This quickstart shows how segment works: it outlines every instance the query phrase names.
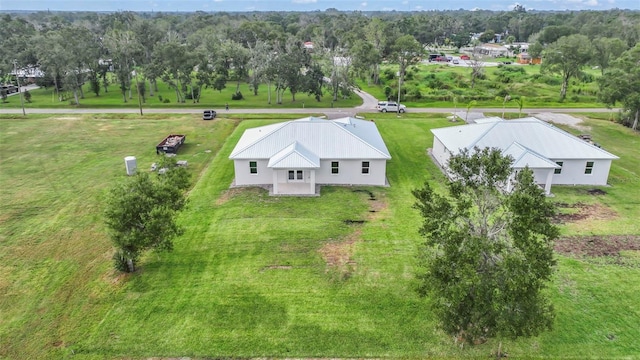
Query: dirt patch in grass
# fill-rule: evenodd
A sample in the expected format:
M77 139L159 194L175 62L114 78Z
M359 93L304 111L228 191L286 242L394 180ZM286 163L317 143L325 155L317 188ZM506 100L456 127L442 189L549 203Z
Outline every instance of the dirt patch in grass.
M606 206L598 203L592 204L577 203L573 204L559 203L557 205L560 211L555 217L554 219L556 223L564 223L568 222L577 223L596 220L609 220L617 218L618 214L614 211Z
M326 244L319 250L327 266L327 272L331 268L344 269L355 266L355 262L351 257L353 253L355 243L359 241L362 233L361 229L357 229L341 242L330 242Z
M622 251L640 251L640 235L616 235L600 236L593 235L589 236L574 236L561 238L555 242L555 250L561 254L579 258L586 257L619 257Z
M254 188L243 188L237 187L239 188L231 188L227 190L223 191L219 198L216 201L216 205L222 205L224 204L237 195L242 193L245 192L253 191L258 192L258 190Z
M260 271L263 272L267 270L289 270L293 268L292 266L288 265L270 265L262 268Z
M378 195L368 190L355 190L353 191L368 195L369 212L365 219L352 220L354 219L343 220L346 225L359 225L355 230L340 242L333 241L326 244L319 250L327 265L326 272L334 272L340 279L345 280L354 272L357 264L352 258L356 243L361 240L362 232L360 225L380 218L388 206L386 199L382 195Z

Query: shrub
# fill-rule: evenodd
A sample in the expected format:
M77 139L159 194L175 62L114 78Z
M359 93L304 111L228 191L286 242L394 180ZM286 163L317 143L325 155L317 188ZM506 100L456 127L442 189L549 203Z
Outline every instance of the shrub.
M414 79L414 72L410 71L407 71L405 75L405 81L410 81Z
M585 83L591 83L595 81L595 77L591 74L587 73L585 73L584 72L580 74L580 80Z
M553 86L557 86L561 85L562 81L562 79L558 77L549 76L547 75L543 75L542 79L541 77L542 82L548 85Z
M422 95L420 89L417 87L412 87L408 89L407 94L407 99L414 101L416 100L420 100L422 99Z
M170 103L170 99L166 98L161 101L164 103Z
M392 70L388 68L382 72L381 77L385 79L386 80L391 80L395 78L395 72Z
M185 98L193 100L194 99L198 99L199 97L199 93L200 89L196 87L194 87L193 90L193 95L192 92L187 92Z
M384 93L386 98L388 99L391 95L392 91L391 87L387 86L385 86L384 89Z
M234 100L242 100L244 99L242 93L239 91L233 94L232 95L231 99Z
M505 89L503 89L499 90L496 94L498 96L502 98L505 98L508 94L509 96L509 92Z

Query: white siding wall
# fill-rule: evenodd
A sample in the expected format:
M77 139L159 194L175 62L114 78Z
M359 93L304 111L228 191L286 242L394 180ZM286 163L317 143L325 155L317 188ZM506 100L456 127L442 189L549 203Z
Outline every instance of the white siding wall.
M554 162L562 161L563 163L561 174L553 174L553 184L576 185L606 185L611 164L611 160L571 160L555 159ZM587 161L593 161L594 165L591 174L584 174Z
M375 185L384 186L386 183L386 160L321 160L321 168L315 170L315 183L320 184L361 185ZM235 180L235 185L239 186L246 185L250 185L273 184L273 171L277 171L278 182L287 183L288 170L274 170L267 167L269 161L265 160L257 160L258 170L258 174L250 174L249 160L234 160ZM331 174L331 161L339 161L339 175ZM369 161L369 174L362 174L362 161ZM304 170L304 182L310 182L310 170Z
M368 160L321 160L321 165L320 169L316 170L316 183L321 184L361 185L386 185L386 160ZM331 174L331 161L339 161L339 174ZM362 161L369 161L369 174L362 174Z
M536 184L545 185L548 177L549 173L555 171L552 169L541 169L537 168L539 169L530 169L533 173L534 177L534 181Z
M280 183L286 183L290 181L288 178L288 173L289 169L277 169L278 170L273 169L277 174L277 181ZM311 171L313 170L306 169L302 169L303 171L303 181L300 181L296 179L292 182L300 183L304 182L305 183L309 183L311 180ZM300 169L290 169L291 170L302 170ZM273 181L272 180L268 183L272 183Z
M265 160L257 160L258 172L257 174L251 174L250 169L249 162L255 160L234 160L235 181L235 185L240 186L247 185L273 184L273 179L272 170L267 167L269 161Z
M434 142L432 150L432 155L440 165L440 166L445 167L449 158L450 158L450 152L446 150L446 149L440 140L436 137L434 137Z

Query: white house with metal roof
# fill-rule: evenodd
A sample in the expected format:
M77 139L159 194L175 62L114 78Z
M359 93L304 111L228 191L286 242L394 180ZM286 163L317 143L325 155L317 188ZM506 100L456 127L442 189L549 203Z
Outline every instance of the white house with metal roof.
M387 186L386 175L386 162L392 158L374 122L349 117L333 120L310 117L245 130L229 157L234 163L235 177L233 186L269 186L273 195L316 195L316 185L366 185Z
M546 193L550 194L552 184L579 185L606 185L612 160L618 157L586 141L572 135L548 123L532 117L506 121L500 119L492 118L472 124L430 130L434 135L432 154L435 160L445 169L450 156L457 154L463 149L483 148L487 147L500 149L505 154L511 155L514 159L514 172L527 166L533 171L536 183L544 187Z

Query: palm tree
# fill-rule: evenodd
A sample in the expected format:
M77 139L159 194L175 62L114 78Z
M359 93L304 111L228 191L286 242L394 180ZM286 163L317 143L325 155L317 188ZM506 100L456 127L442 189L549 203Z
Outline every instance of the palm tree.
M477 105L477 101L475 100L471 100L467 105L467 110L465 120L466 121L468 122L468 115L470 111L471 108Z
M519 118L521 118L522 109L523 109L525 102L525 97L523 96L521 96L515 99L515 100L519 107Z

